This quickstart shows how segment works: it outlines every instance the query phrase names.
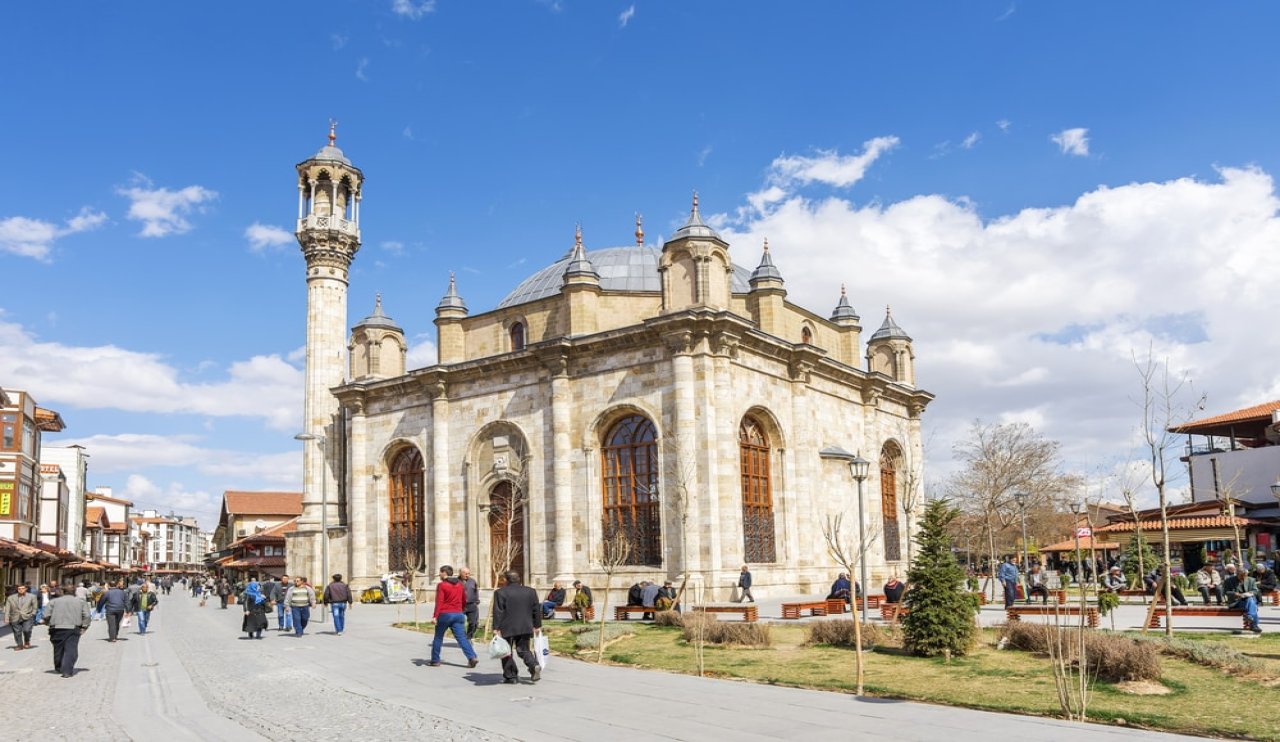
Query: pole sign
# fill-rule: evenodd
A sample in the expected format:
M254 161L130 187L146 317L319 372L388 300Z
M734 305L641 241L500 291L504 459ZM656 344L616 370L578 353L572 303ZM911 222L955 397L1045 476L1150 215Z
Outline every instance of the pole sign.
M1076 537L1081 538L1092 537L1092 529L1088 527L1081 527L1076 529Z

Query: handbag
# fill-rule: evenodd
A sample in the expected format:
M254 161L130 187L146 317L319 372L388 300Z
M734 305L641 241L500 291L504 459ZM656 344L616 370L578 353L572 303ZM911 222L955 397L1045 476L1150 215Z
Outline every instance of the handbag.
M540 667L545 669L550 655L549 642L546 636L540 633L534 637L533 644L533 651Z
M510 645L506 640L499 636L495 636L489 644L488 652L491 659L503 659L511 655L511 649Z
M131 616L127 615L123 617L120 626L121 628L126 629L130 627L131 621Z

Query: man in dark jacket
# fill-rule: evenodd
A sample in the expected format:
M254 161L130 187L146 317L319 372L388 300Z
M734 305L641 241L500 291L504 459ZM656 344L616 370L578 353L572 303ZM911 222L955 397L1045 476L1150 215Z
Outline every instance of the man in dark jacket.
M91 612L87 603L74 595L74 585L68 585L48 604L44 620L48 624L53 653L54 668L64 678L72 677L78 656L78 645L81 634L88 629L91 623Z
M103 594L99 601L98 607L105 615L108 627L108 642L116 642L121 622L129 607L129 598L127 593L121 586L121 582L115 582Z
M147 583L143 583L136 594L131 595L129 608L135 615L137 620L138 634L146 635L151 612L158 606L158 596L152 591Z
M464 614L466 618L466 632L468 640L473 640L478 627L478 619L480 598L477 585L468 567L464 566L459 569L459 581L464 589Z
M529 646L532 635L540 632L542 621L541 605L535 590L520 584L519 572L510 571L506 573L506 585L495 592L493 604L493 618L495 634L502 637L511 645L513 654L502 658L504 682L510 684L518 683L519 672L513 655L518 653L529 671L532 681L537 682L540 678L540 667Z
M331 583L325 587L322 596L322 602L328 606L332 616L335 634L341 636L345 629L345 615L347 608L353 604L353 597L349 586L343 582L341 574L333 574Z

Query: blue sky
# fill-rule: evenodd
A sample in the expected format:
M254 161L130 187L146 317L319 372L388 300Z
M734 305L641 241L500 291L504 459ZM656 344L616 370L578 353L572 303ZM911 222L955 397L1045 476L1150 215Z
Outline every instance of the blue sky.
M110 485L144 505L196 512L208 526L224 488L297 488L305 293L302 260L290 235L296 204L293 166L323 145L329 117L339 120L338 143L368 176L349 304L352 323L370 311L376 291L410 337L419 366L434 359L432 312L453 270L472 313L492 308L520 279L563 254L581 221L588 249L629 244L637 211L652 243L683 221L694 188L742 265L754 266L767 236L793 301L827 313L844 282L866 328L878 327L886 303L915 339L919 382L940 397L927 414L934 478L950 468L950 447L973 419L1029 422L1062 443L1070 464L1082 471L1116 471L1132 453L1137 383L1131 352L1153 348L1208 395L1210 413L1280 397L1276 334L1267 329L1279 283L1277 197L1280 54L1272 37L1280 12L1262 3L853 3L437 2L369 0L363 2L80 5L20 4L7 9L0 47L5 95L0 96L0 385L28 389L69 423L52 442L90 445L92 485Z

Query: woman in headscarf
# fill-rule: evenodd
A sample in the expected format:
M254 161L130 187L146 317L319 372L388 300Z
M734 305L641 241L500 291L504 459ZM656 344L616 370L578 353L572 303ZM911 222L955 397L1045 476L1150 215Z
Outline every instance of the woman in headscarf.
M249 638L261 639L263 630L268 627L267 614L270 606L257 581L250 581L239 599L245 612L241 629L246 632Z

